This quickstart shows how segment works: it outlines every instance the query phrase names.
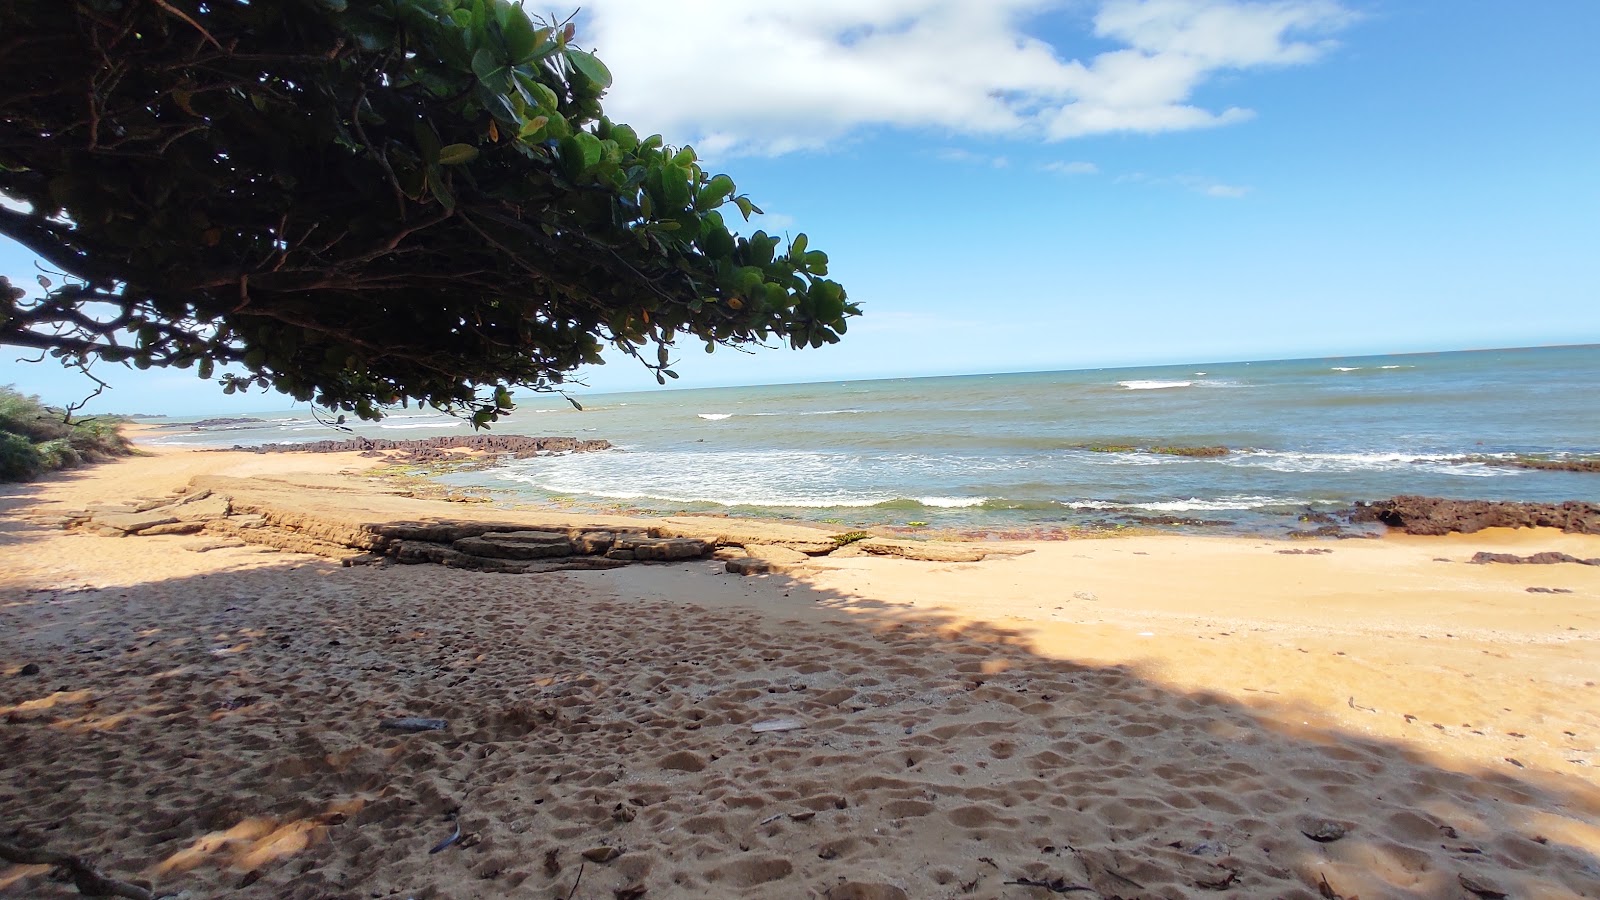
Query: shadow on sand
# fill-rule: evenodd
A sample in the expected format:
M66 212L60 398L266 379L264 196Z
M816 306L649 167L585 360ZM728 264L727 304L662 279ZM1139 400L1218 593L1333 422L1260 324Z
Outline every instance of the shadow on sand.
M783 621L755 612L633 600L609 592L604 574L504 576L426 566L344 569L313 558L277 556L187 579L98 588L0 581L0 838L92 857L106 872L197 896L324 897L1050 897L1600 897L1600 793L1591 781L1546 772L1443 769L1406 746L1339 731L1283 730L1259 711L1215 694L1181 692L1116 666L1087 666L1040 655L1013 631L861 604L844 621ZM36 868L0 869L0 894L74 897ZM404 735L378 727L386 716L443 717L446 730ZM793 578L781 587L820 604L844 602ZM177 539L150 539L151 552L177 552Z

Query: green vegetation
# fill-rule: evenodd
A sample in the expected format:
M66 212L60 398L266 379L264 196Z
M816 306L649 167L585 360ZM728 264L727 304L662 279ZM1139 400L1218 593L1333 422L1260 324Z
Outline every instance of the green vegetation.
M874 536L870 533L865 531L852 531L839 534L834 536L835 540L839 541L840 545L845 545L868 539Z
M64 410L43 406L37 397L24 395L9 387L0 387L0 481L29 480L44 473L132 453L131 447L117 432L115 419L100 418L67 424Z
M27 207L0 207L0 230L69 278L35 299L0 279L0 344L32 348L85 371L96 361L188 368L232 391L268 388L372 420L389 404L427 403L489 424L510 409L512 388L558 389L572 369L598 363L607 344L668 379L680 338L707 350L779 339L796 349L837 342L859 310L828 275L829 259L804 236L734 235L723 216L761 212L729 176L704 170L695 152L607 119L599 103L612 78L600 60L577 46L571 23L533 19L510 0L155 0L0 0L5 35L0 67L0 191ZM661 52L710 53L713 42Z

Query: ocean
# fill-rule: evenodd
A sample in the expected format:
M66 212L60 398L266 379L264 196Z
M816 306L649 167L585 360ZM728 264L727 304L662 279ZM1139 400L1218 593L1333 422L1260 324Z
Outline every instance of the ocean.
M875 526L1011 533L1125 525L1209 527L1240 532L1283 532L1315 513L1401 494L1527 501L1600 500L1600 473L1535 470L1493 464L1522 454L1561 458L1600 456L1600 345L857 381L583 395L581 413L559 396L531 396L494 432L609 440L615 450L502 461L482 469L437 472L438 481L491 494L499 502L544 504L595 511L692 512L823 521L853 528ZM155 420L173 429L161 442L214 446L347 438L300 410L192 430L187 420ZM401 410L381 423L357 425L356 434L397 439L473 433L465 422L435 413ZM1169 448L1227 448L1214 456L1178 456Z

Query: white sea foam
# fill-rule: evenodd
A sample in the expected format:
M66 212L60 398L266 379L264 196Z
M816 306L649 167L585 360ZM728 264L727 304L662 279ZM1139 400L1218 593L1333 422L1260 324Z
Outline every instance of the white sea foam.
M720 421L732 417L733 414L715 413L702 413L697 415L697 417L703 419L711 421Z
M1182 512L1247 510L1267 507L1290 506L1303 506L1312 502L1295 498L1282 498L1263 496L1227 496L1213 499L1190 498L1175 500L1138 502L1118 502L1102 500L1067 500L1063 505L1080 510L1116 510L1137 509L1158 512Z
M1332 371L1344 372L1357 371L1362 367L1332 367Z
M1189 387L1196 383L1192 381L1160 380L1131 380L1118 382L1119 386L1129 390L1150 390Z
M1411 365L1385 365L1378 368L1386 370L1405 369L1415 368L1417 366Z
M982 497L922 497L916 498L917 502L924 506L940 508L966 508L979 506L987 502L988 498Z
M1460 457L1447 454L1425 454L1398 452L1373 452L1327 453L1276 451L1242 451L1217 460L1226 465L1259 468L1286 473L1395 471L1403 470L1476 477L1491 477L1522 474L1522 470L1471 463L1455 462Z
M1187 512L1210 511L1246 510L1277 506L1305 506L1309 501L1293 498L1281 498L1261 496L1232 496L1206 500L1192 497L1180 500L1127 504L1132 507L1160 512Z

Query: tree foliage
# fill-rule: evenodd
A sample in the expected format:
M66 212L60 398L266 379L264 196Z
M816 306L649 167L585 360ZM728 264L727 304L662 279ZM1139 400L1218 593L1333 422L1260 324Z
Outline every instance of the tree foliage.
M603 63L574 44L571 24L539 21L501 0L0 0L0 191L32 209L0 208L0 230L70 277L35 300L0 282L0 343L36 348L81 368L98 361L193 368L232 391L258 385L373 419L387 403L416 402L471 412L480 425L509 409L512 387L550 388L612 344L669 378L672 349L689 337L706 348L779 339L798 349L836 342L858 309L827 275L827 257L799 234L785 246L773 235L731 233L723 214L760 212L727 175L706 172L694 153L605 118L599 101L611 78Z

